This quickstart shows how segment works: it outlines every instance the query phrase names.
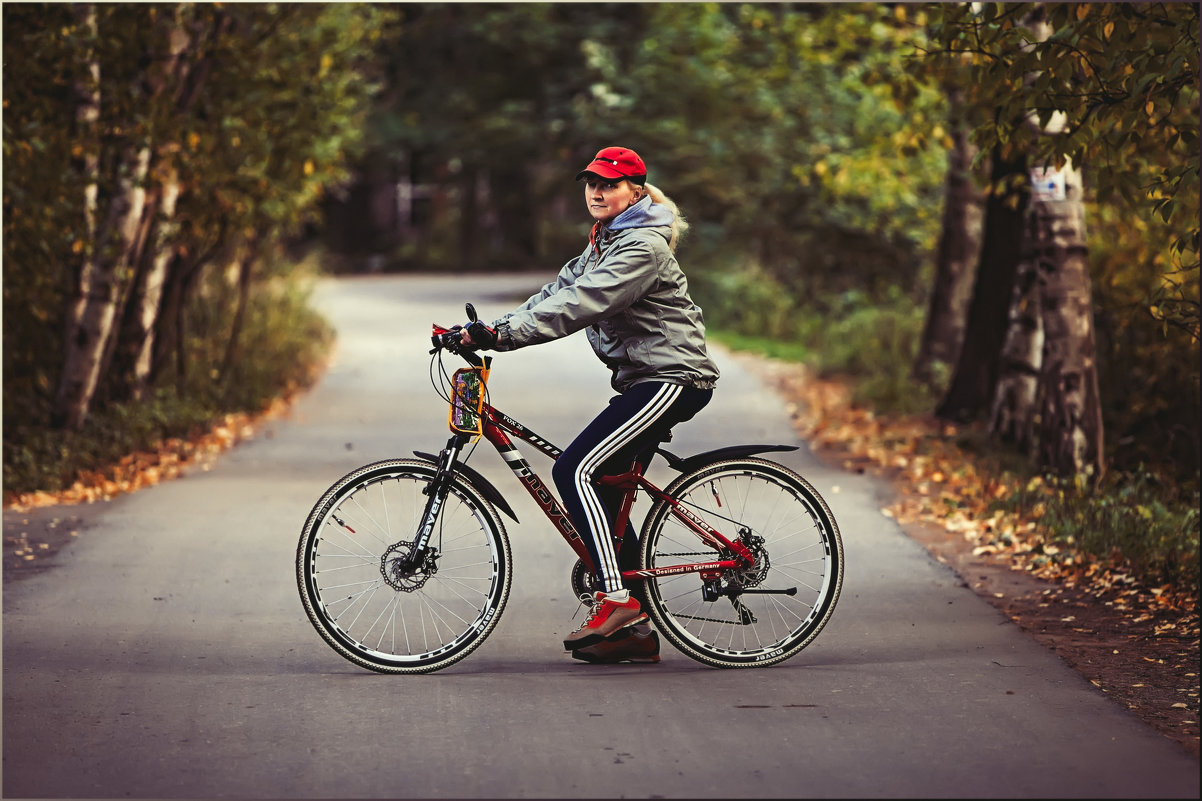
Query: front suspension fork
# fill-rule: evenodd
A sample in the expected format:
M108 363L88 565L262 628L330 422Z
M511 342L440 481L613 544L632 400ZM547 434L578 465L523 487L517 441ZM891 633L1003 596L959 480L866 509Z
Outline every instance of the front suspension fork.
M420 565L424 559L427 546L434 530L441 508L448 494L455 475L455 468L460 454L469 436L456 434L449 439L447 445L440 454L434 478L422 491L428 498L418 527L416 539L411 553L405 561L407 569L414 569Z

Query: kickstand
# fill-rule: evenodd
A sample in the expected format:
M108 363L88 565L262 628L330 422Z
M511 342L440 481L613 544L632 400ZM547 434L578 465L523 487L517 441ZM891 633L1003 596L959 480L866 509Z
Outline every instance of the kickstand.
M737 597L732 595L730 598L732 605L739 615L741 625L749 625L757 622L756 618L750 609L745 606Z

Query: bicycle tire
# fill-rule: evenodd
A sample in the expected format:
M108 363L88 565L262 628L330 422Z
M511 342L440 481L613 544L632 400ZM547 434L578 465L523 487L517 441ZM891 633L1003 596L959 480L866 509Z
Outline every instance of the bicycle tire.
M699 572L646 579L647 611L659 629L680 652L710 666L733 668L764 667L788 660L809 645L829 621L842 588L845 556L838 526L826 502L808 481L788 468L768 460L752 457L717 461L677 477L665 491L732 541L743 531L764 541L753 548L757 553L757 565L745 571L725 571L720 589L730 592L707 601ZM648 513L640 540L643 569L712 560L718 555L672 514L669 501L659 501ZM746 617L731 598L732 594L751 617ZM795 595L781 594L794 587Z
M429 497L422 492L436 475L436 466L416 459L392 459L361 466L334 483L313 507L302 529L296 560L298 586L307 617L328 645L352 663L377 672L397 674L434 672L459 661L481 645L496 626L509 595L511 583L511 551L504 525L491 503L462 475L455 476L429 543L436 553L417 570L389 577L385 569L408 552Z

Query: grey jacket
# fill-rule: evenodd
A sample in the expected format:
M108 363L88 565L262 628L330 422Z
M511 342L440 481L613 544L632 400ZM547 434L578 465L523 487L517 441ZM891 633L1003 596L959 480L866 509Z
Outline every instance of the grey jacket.
M613 371L612 386L621 393L642 382L657 381L706 389L713 387L720 373L707 352L702 311L689 297L686 278L669 247L671 212L646 197L604 226L579 257L566 263L554 280L513 311L493 323L498 332L498 350L508 350L549 341L586 328L589 342L600 359Z

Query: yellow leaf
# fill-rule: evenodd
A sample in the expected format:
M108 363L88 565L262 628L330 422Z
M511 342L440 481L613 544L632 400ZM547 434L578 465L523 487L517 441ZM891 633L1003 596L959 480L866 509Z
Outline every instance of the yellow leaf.
M1115 26L1113 21L1110 21L1105 24L1103 31L1104 38L1108 40L1112 34Z
M1155 108L1153 100L1148 100L1145 105L1145 110L1149 117L1153 116Z
M1089 11L1089 6L1083 3L1078 6L1076 10L1076 15L1078 20L1084 19L1087 15Z
M314 165L312 160L306 160L303 167L304 174L307 176L311 175L314 171Z

